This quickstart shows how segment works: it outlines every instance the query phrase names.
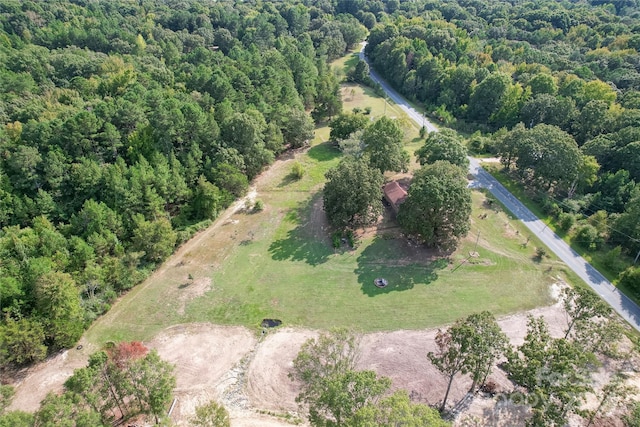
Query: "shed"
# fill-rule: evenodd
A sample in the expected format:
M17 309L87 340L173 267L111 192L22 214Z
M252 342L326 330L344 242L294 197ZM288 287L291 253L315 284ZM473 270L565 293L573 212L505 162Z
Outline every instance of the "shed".
M401 187L397 181L393 181L386 184L383 188L384 197L390 204L395 213L397 214L399 206L405 200L407 196L407 192Z

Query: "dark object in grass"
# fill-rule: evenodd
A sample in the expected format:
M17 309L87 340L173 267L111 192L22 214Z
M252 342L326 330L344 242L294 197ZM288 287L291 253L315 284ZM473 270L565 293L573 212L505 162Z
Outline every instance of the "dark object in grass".
M267 328L271 328L279 326L282 324L282 321L278 319L263 319L261 323L261 326Z
M376 278L374 281L375 286L381 288L383 288L387 286L388 285L388 281L386 279L382 278Z

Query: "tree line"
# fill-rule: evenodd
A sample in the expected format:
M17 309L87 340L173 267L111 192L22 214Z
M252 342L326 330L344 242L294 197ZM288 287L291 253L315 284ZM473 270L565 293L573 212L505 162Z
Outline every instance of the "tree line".
M633 259L640 250L640 229L636 220L640 207L638 130L640 81L637 2L597 1L519 3L458 0L444 5L431 0L399 4L398 8L370 30L366 52L374 68L405 96L424 105L435 118L474 134L468 143L473 152L498 154L508 169L529 188L531 193L574 239L587 250L607 249L607 267L616 273L625 267L618 262L622 253ZM640 293L639 272L632 268L620 275L620 282Z

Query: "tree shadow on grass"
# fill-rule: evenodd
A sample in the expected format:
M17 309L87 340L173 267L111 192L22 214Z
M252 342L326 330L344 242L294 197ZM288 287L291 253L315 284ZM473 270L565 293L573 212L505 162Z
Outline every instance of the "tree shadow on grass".
M371 297L396 291L403 291L412 289L416 285L426 285L438 279L438 271L445 268L448 264L447 258L443 258L432 260L425 259L424 263L408 262L403 259L404 243L398 239L386 240L378 237L362 253L357 259L358 266L355 271L363 293ZM373 283L378 277L386 280L388 284L383 288L378 287Z
M327 231L323 229L322 222L316 216L324 214L317 212L318 206L318 199L319 195L316 196L304 202L297 208L292 209L285 217L285 221L294 222L298 225L295 228L287 232L287 236L283 239L275 240L269 247L269 252L274 260L281 261L303 261L313 266L325 263L334 252L326 238Z
M300 180L301 179L292 172L282 178L281 182L278 184L278 188L282 188L294 183Z
M341 154L340 150L331 143L327 142L322 143L314 146L307 151L307 155L312 159L316 161L321 162L330 161L342 155Z

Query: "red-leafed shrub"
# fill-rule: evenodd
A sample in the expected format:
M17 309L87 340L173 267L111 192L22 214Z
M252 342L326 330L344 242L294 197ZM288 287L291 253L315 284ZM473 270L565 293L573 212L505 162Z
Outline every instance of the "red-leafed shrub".
M148 353L149 349L140 341L134 341L130 342L122 342L115 346L109 353L111 359L119 368L123 368L133 361L144 357Z

